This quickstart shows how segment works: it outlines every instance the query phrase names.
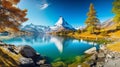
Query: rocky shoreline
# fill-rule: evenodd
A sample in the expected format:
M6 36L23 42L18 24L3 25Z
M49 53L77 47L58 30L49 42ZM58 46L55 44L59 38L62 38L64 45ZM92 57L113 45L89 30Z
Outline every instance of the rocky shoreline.
M15 63L18 63L18 67L52 67L52 66L48 61L46 58L46 57L41 56L40 54L36 52L33 48L27 45L21 46L17 46L9 44L6 44L2 42L0 42L0 48L1 50L5 50L5 52L7 52L13 56L12 58L15 59L13 58L18 56L18 58L15 58L19 60L13 60L17 62ZM101 45L99 50L96 49L96 47L91 48L85 51L86 56L87 54L91 55L87 61L83 62L84 63L88 65L90 66L88 67L119 67L120 65L118 62L120 61L120 53L111 51L106 48L106 45Z
M120 65L119 63L120 59L120 53L111 51L105 48L107 47L103 46L104 47L100 47L100 49L98 51L96 50L91 51L95 53L91 53L93 54L91 55L89 61L87 61L83 62L87 64L91 67L119 67Z
M9 45L1 42L0 44L0 48L3 52L5 50L6 53L5 54L8 52L10 55L18 57L16 58L12 57L12 59L16 59L18 60L14 60L14 61L19 64L17 64L18 66L19 67L52 67L50 63L47 62L46 58L42 56L38 53L31 47L27 45L23 46L19 46ZM1 66L6 66L4 65L0 65Z

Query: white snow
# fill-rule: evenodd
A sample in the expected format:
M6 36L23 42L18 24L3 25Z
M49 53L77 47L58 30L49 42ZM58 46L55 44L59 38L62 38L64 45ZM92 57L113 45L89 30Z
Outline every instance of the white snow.
M57 26L61 26L64 22L64 20L61 16L55 25Z
M71 30L69 29L73 30L74 28L69 24L65 21L63 17L60 17L59 19L54 26L50 27L51 29L55 31L61 28L67 29Z
M20 29L28 31L32 31L40 33L42 33L40 32L44 33L48 32L50 29L50 28L45 26L39 25L35 25L31 23L31 24L25 26Z

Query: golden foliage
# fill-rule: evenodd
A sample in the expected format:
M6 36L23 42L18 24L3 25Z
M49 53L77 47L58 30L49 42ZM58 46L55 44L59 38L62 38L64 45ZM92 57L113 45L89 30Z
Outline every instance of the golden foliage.
M95 30L97 26L96 26L99 22L99 20L96 16L96 12L94 8L94 6L91 2L90 6L89 11L87 14L88 17L85 22L87 26L86 29L91 32L92 33L94 33L94 29ZM87 29L87 28L88 28L89 29Z
M116 43L108 45L107 48L112 51L119 52L120 52L120 42L116 42Z
M0 48L0 67L17 67L19 64L18 60L20 57L20 55L17 55L13 54L5 49L1 47Z
M120 0L115 0L113 3L113 7L112 11L115 15L114 20L113 18L114 22L115 22L119 25L117 26L120 26Z
M4 29L6 27L11 28L16 31L18 30L18 28L21 24L22 23L28 20L28 18L25 18L27 10L26 9L22 10L12 5L17 5L15 4L19 3L20 0L1 0L0 3L1 1L0 6L1 4L0 9L1 7L0 12L0 16L1 14L0 19L1 24L0 22L1 27L0 28L4 27L3 28L3 31L7 31Z

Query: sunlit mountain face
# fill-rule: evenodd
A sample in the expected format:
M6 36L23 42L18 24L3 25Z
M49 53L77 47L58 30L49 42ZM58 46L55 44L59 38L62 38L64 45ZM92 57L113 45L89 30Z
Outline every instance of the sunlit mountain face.
M54 26L50 27L51 29L51 31L55 31L68 30L75 30L75 28L71 25L66 22L68 21L65 21L65 20L61 15L58 20L55 24Z

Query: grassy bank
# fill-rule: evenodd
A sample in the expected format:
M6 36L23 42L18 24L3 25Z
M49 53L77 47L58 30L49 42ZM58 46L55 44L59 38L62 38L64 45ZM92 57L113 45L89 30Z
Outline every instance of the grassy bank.
M10 52L4 48L0 46L0 67L17 67L19 65L19 61L18 63L20 56L21 55L16 55Z
M70 33L62 35L62 34L59 35L58 33L58 36L67 37L69 37L74 39L81 40L81 39L85 41L98 43L99 44L105 44L113 42L115 39L111 39L107 36L99 35L91 34L88 32L81 33L73 32L75 33Z
M120 52L120 42L114 42L116 43L112 43L107 45L107 49L112 50L110 51Z

